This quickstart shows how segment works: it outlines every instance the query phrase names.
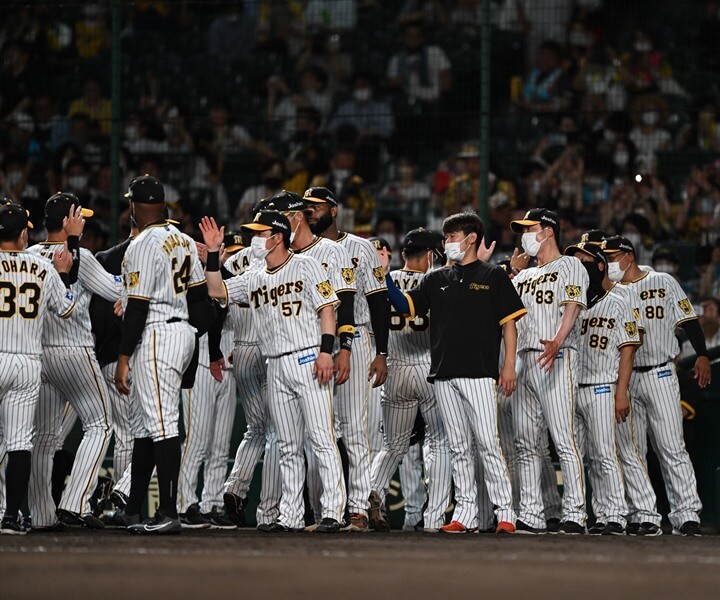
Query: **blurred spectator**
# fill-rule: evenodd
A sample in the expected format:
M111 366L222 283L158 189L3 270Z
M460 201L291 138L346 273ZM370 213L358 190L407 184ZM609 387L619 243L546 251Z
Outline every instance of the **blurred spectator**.
M0 75L0 89L2 93L0 97L0 117L4 117L13 112L25 112L30 109L33 95L42 83L38 74L30 68L29 59L29 52L25 44L18 41L12 41L4 47L2 53L2 71Z
M235 217L237 223L242 224L250 221L252 209L259 200L272 196L280 191L285 178L283 161L276 159L270 159L262 166L261 175L261 183L246 189L241 198L236 210Z
M409 24L420 24L425 28L429 30L436 27L445 25L447 21L447 14L442 0L405 0L398 15L398 23L402 26Z
M524 83L523 88L522 98L518 103L520 107L533 112L542 112L563 110L569 106L571 98L569 82L562 67L562 50L560 45L553 41L546 41L541 45L537 60L537 66L532 70Z
M517 4L522 4L522 13L521 22L526 22L526 54L529 65L547 40L551 40L559 44L565 41L567 26L571 16L575 0L517 0Z
M164 153L167 149L167 145L163 142L157 139L152 139L151 134L153 124L148 117L138 112L132 112L125 118L124 135L124 140L123 144L132 154L157 153Z
M482 21L482 9L480 0L458 0L456 5L451 12L450 17L450 23L455 27L461 28L467 31L474 32Z
M652 257L652 266L655 271L670 274L676 281L680 282L679 273L680 262L676 251L671 246L664 246L660 245L654 251Z
M353 98L339 105L327 128L334 133L341 125L350 125L354 127L361 138L368 137L387 139L392 135L394 128L393 112L389 104L383 101L374 99L374 93L375 81L369 73L358 72L354 77Z
M634 144L628 140L619 140L610 145L610 159L612 162L612 179L616 180L633 175L633 167L635 163L636 153Z
M257 141L252 137L245 127L231 121L229 108L224 101L216 100L211 104L209 117L214 139L214 146L217 153L237 153L245 151L254 153L260 158L266 158L273 154L264 142Z
M633 245L636 251L636 255L637 263L646 265L651 262L652 254L653 240L651 236L650 222L645 214L635 213L631 213L625 217L619 230L619 234L629 240Z
M68 115L85 114L91 119L98 122L101 130L104 135L109 135L111 128L111 104L108 99L103 98L100 83L95 79L90 78L86 80L83 88L83 96L73 101L69 107Z
M716 298L710 298L702 302L698 311L699 322L704 334L707 350L720 346L720 299ZM695 352L691 344L687 340L682 343L680 358L684 358L690 356L694 356Z
M479 145L475 143L466 143L456 155L457 163L457 174L450 180L443 203L444 213L451 214L467 210L477 210L478 205L480 168L479 153Z
M166 203L173 205L180 201L180 195L177 189L171 184L162 170L159 158L152 156L145 156L138 166L138 172L143 175L150 175L163 182Z
M663 98L656 95L647 95L639 97L633 104L632 111L633 120L637 123L630 133L629 138L635 145L638 155L648 161L652 161L657 152L669 149L672 139L671 135L663 126L666 120L668 107Z
M485 234L485 245L489 247L492 242L496 242L499 248L509 249L512 248L516 238L510 228L510 223L512 220L513 203L507 193L503 191L497 191L488 198L489 222Z
M314 29L320 29L337 31L354 29L357 22L357 8L355 0L309 0L305 12L305 24L307 28Z
M380 193L380 197L390 202L392 206L396 206L399 208L410 208L414 215L420 216L420 211L415 211L416 206L422 208L426 208L431 195L430 187L425 183L416 179L417 167L414 161L408 156L404 156L399 159L397 165L397 179L385 185Z
M40 144L34 139L34 122L32 116L26 113L16 112L8 116L5 120L4 125L8 133L8 140L12 148L16 151L28 156L33 160L40 154L41 150Z
M212 56L228 62L250 58L255 44L256 25L255 2L248 3L247 0L236 0L227 9L226 13L214 19L210 25L208 33L208 52Z
M108 247L108 234L107 227L95 217L87 219L80 240L81 247L85 248L94 254Z
M106 27L105 12L105 8L102 3L86 3L82 8L82 19L75 23L75 44L78 56L84 59L95 58L106 48L110 46L110 34Z
M720 186L712 181L709 175L710 168L694 166L691 170L682 192L682 208L678 214L675 223L675 228L682 238L704 245L712 245L720 236Z
M720 298L720 236L715 241L714 246L712 249L710 262L706 267L701 276L699 293L700 297L707 297L712 296L716 298Z
M328 141L327 136L320 132L321 116L318 110L313 107L302 107L297 110L296 130L286 147L286 160L285 164L287 174L286 189L300 194L309 187L309 182L316 174L325 172L327 168L327 151Z
M390 269L395 269L402 268L403 262L401 246L403 239L403 226L401 218L395 213L380 215L376 224L374 236L382 238L387 242L390 247L392 254L390 264Z
M45 92L35 97L33 105L33 116L35 124L35 137L45 150L54 150L69 137L69 122L68 118L58 113L54 102L50 95Z
M718 68L720 65L720 56L718 56L717 39L718 31L720 31L720 3L714 0L706 3L704 17L700 24L698 34L698 54L704 65L710 68Z
M716 104L710 99L704 99L699 104L697 111L697 123L688 124L678 133L677 144L677 149L689 148L712 152L720 152L720 125L718 122L718 109Z
M289 0L281 3L276 0L259 0L258 24L257 29L258 51L278 53L284 55L295 55L299 52L304 31L303 23L304 15L304 6L301 0Z
M295 71L301 73L308 67L315 67L323 70L327 75L327 89L332 95L347 87L353 68L353 56L342 49L341 34L322 31L305 37L304 48L295 66Z
M623 56L619 68L619 74L623 83L632 92L638 92L657 91L658 83L662 61L661 55L654 47L653 41L649 33L642 29L637 29L634 34L632 50Z
M0 197L7 197L21 204L31 211L31 216L37 219L38 216L41 212L42 203L39 190L35 185L30 182L30 176L31 172L30 165L20 155L8 155L4 160L2 164L2 171L0 171L0 186L2 190Z
M73 192L83 204L90 205L90 173L86 164L81 158L75 158L68 163L63 173L60 190Z

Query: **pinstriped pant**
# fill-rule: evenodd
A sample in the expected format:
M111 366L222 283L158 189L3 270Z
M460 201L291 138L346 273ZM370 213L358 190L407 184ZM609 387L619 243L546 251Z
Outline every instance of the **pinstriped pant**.
M266 398L267 388L267 364L256 344L236 344L233 351L233 360L237 391L247 425L247 429L237 450L232 470L224 485L224 492L234 494L246 499L251 484L254 471L264 452L260 501L256 515L258 524L273 523L279 516L279 507L281 492L281 483L277 442L277 437L269 415Z
M700 521L699 516L702 506L697 491L697 484L694 470L685 446L682 424L682 411L680 401L680 390L674 363L645 373L633 372L630 382L630 390L634 401L644 408L651 441L659 460L670 506L669 520L674 527L679 527L686 521ZM645 436L644 431L638 430L636 421L635 439ZM646 452L642 456L646 462Z
M280 468L282 480L282 491L279 522L288 527L299 528L304 526L303 486L305 479L304 440L307 435L317 461L323 489L321 498L322 516L342 521L346 500L341 459L334 437L333 420L333 399L330 385L320 385L312 374L317 348L268 359L268 408L277 434L280 457Z
M51 526L56 522L55 507L51 494L51 478L54 454L58 444L58 435L65 405L68 401L82 422L83 437L77 452L70 476L58 507L73 512L82 514L90 511L89 500L95 490L98 473L107 450L111 433L111 408L105 383L101 370L91 348L50 347L44 350L42 358L42 383L35 419L29 498L29 503L34 525L39 526Z
M404 500L404 526L415 527L423 518L423 508L427 495L427 491L423 476L423 454L426 450L421 443L410 446L398 468L399 479ZM446 500L446 508L449 503L449 496Z
M377 455L381 450L383 446L383 439L384 435L383 430L382 386L375 388L371 387L369 392L368 415L368 421L369 463L372 465Z
M497 416L498 409L497 394L497 385L494 379L488 378L473 379L465 378L457 378L446 380L435 380L436 394L451 451L456 503L453 519L460 522L467 528L477 528L478 508L478 491L475 464L475 453L482 462L485 483L491 502L496 506L495 513L498 521L508 521L514 523L516 518L512 505L512 491L507 467L500 446Z
M513 414L516 436L515 447L520 489L520 509L518 518L532 527L541 528L546 527L540 487L543 445L547 445L543 435L543 419L547 426L559 456L564 482L564 492L562 502L562 519L576 522L584 526L586 520L583 464L574 437L575 400L577 389L576 377L577 365L577 352L571 349L561 349L550 373L545 372L536 360L540 352L524 353L516 401L513 407Z
M433 387L426 379L429 368L428 364L410 365L392 365L383 389L382 400L384 435L383 447L374 460L371 473L371 487L384 498L388 491L390 480L398 465L408 451L410 439L419 406L426 425L426 442L428 451L425 455L425 469L428 480L428 504L424 518L426 527L437 528L443 525L444 513L449 501L452 472L447 437Z
M580 387L578 391L578 400L576 408L575 428L577 447L588 457L589 469L589 478L592 489L592 504L597 523L615 522L625 526L627 509L622 473L618 458L616 439L615 400L616 385L600 385L589 387Z
M218 382L212 377L209 367L199 364L193 389L182 391L183 412L185 432L185 439L182 450L178 488L178 512L185 513L190 506L198 502L197 487L200 468L204 464L202 500L200 507L201 512L208 513L215 507L223 507L222 488L226 475L231 433L235 414L235 383L233 373L226 370L223 374L223 382Z

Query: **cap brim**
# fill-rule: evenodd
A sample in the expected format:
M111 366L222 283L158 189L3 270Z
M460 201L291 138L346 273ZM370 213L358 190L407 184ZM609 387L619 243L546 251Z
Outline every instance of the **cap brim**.
M90 209L85 208L81 208L81 213L82 217L87 218L93 217L94 213L94 211Z
M565 249L564 255L568 256L572 256L579 253L582 253L594 259L598 256L584 248L582 248L576 245L571 245Z
M274 229L270 226L259 223L248 223L250 224L241 225L241 229L253 231L268 231Z
M332 204L332 201L326 199L322 199L309 196L304 196L303 199L305 201L315 203L325 203Z
M519 233L523 233L522 228L526 227L530 227L536 225L541 224L541 221L531 220L519 220L511 222L511 228L513 232Z
M246 246L240 245L235 244L233 245L227 246L225 247L225 251L229 253L233 253L240 250L244 248Z
M605 248L607 249L603 249L603 253L606 254L612 254L624 252L628 252L628 251L620 249L609 249Z

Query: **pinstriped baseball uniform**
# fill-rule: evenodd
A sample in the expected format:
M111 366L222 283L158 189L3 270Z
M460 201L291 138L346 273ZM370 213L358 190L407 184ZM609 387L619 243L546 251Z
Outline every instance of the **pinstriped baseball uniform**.
M196 493L200 468L203 464L203 488L200 509L202 513L208 513L215 507L221 509L223 505L222 487L226 477L231 433L235 414L235 382L231 367L224 374L222 383L215 380L210 373L208 338L207 333L199 339L199 364L193 389L182 391L185 438L182 450L178 488L178 512L185 513L190 506L199 501ZM232 351L233 332L227 324L220 341L224 357Z
M639 403L634 401L630 392L631 400L631 409L625 421L617 425L617 435L618 455L620 459L623 472L628 510L628 521L635 523L652 523L660 527L661 521L661 516L657 509L656 495L652 485L646 465L644 456L637 446L634 434L636 420L644 431L646 427L646 415L644 407ZM615 284L610 292L625 298L633 308L641 338L645 330L642 316L639 309L640 299L631 286Z
M634 423L634 440L645 462L647 453L647 432L649 433L660 462L671 511L668 518L676 529L688 521L699 522L699 513L702 507L698 494L695 474L684 443L679 385L673 360L679 352L679 344L674 334L675 328L685 321L697 318L693 307L682 288L671 275L657 272L648 272L628 285L638 294L640 301L639 307L645 330L643 344L637 352L634 370L630 383L631 398L646 415L647 431L638 418Z
M583 464L574 439L574 419L577 388L579 326L575 325L560 350L551 373L544 371L537 360L544 348L540 339L551 340L559 328L566 304L577 303L584 309L589 277L581 262L576 257L562 256L546 264L523 271L512 280L528 312L518 335L518 351L523 353L522 372L518 374L517 400L513 408L516 439L516 457L520 487L520 520L534 528L546 528L540 490L541 459L538 450L542 444L542 421L543 415L559 456L564 481L562 519L584 525L586 518Z
M616 443L615 394L620 358L620 349L626 346L640 346L640 337L633 307L624 297L608 292L591 308L581 314L580 342L579 353L580 363L578 400L576 410L576 436L578 447L587 456L590 466L589 477L593 492L593 511L598 523L618 523L624 527L626 523L627 506L621 468L619 462Z
M172 225L163 222L146 226L130 243L123 259L124 305L131 297L148 301L148 313L141 340L130 359L132 378L131 400L134 408L131 425L135 438L151 438L155 442L179 436L179 407L182 376L191 361L195 343L195 329L188 323L187 290L205 281L195 242Z
M430 351L430 318L428 314L407 318L393 311L391 317L388 353L388 377L382 393L383 427L384 440L382 449L372 463L371 486L384 499L388 491L391 478L398 465L407 454L411 435L419 407L426 425L425 446L423 450L428 489L428 501L424 516L425 527L436 529L444 524L444 513L449 503L452 472L448 442L433 387L427 380L431 362ZM417 271L399 270L389 274L400 291L407 292L418 286L425 274Z
M70 319L51 318L46 322L43 332L42 383L35 419L31 476L29 490L29 504L35 526L51 526L56 522L55 507L51 494L52 457L60 444L60 426L67 402L83 424L83 437L75 458L70 476L58 507L81 515L90 511L89 500L95 489L99 470L106 453L111 434L112 412L106 384L94 353L94 342L90 328L89 305L93 293L100 295L110 302L119 299L123 288L121 279L106 272L89 251L81 248L78 279L72 288L77 300L77 307ZM59 243L45 242L32 247L27 250L49 259L55 252Z
M370 322L370 311L366 297L375 293L386 291L385 278L375 247L368 241L352 234L342 233L337 240L346 250L351 260L356 279L357 291L354 304L354 313L356 332L351 355L351 369L349 381L336 389L335 400L337 425L348 453L349 466L348 481L348 508L351 513L367 515L368 501L370 490L370 469L368 429L368 416L371 384L368 380L370 365L374 357L371 347L369 334Z
M232 323L234 334L233 363L237 390L247 426L244 436L237 449L233 467L224 485L224 492L247 498L256 465L263 455L261 495L256 514L257 524L268 524L278 519L281 490L281 482L276 433L269 416L266 399L267 385L267 363L260 350L254 318L251 307L233 304L229 306L228 320ZM224 266L235 275L240 275L250 268L264 269L264 262L253 259L249 248L244 248L227 260Z
M279 523L290 528L300 528L304 526L303 486L305 478L303 447L305 436L310 439L318 463L323 486L321 501L324 517L342 520L345 507L345 494L340 456L334 439L332 387L328 384L320 385L313 375L313 364L318 356L321 331L318 313L323 307L337 305L338 299L321 264L311 257L291 253L284 263L273 269L253 269L225 281L229 301L249 305L253 311L262 354L268 357L268 408L277 433L282 481Z

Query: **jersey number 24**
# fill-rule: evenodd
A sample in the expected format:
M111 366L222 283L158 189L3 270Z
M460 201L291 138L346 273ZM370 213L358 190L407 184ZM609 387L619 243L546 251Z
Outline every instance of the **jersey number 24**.
M190 255L186 255L178 267L178 257L173 257L172 261L173 281L175 293L179 295L186 292L188 288L191 274L191 259Z

